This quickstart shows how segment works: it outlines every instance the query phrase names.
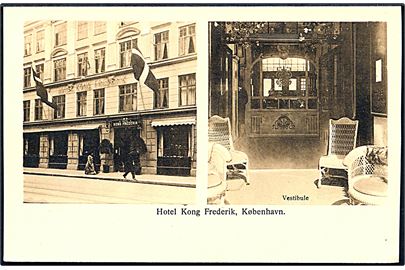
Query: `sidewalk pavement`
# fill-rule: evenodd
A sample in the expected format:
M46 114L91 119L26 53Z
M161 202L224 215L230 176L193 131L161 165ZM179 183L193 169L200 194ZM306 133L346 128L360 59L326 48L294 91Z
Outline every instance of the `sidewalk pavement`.
M122 172L117 172L105 173L101 172L95 175L87 175L81 170L56 169L42 168L24 168L23 171L24 174L37 175L44 175L62 177L82 178L98 180L118 181L125 182L131 182L143 184L165 185L170 186L174 186L194 188L196 187L196 178L188 176L177 176L155 175L148 174L136 175L136 181L132 180L131 174L128 174L127 179L125 180Z

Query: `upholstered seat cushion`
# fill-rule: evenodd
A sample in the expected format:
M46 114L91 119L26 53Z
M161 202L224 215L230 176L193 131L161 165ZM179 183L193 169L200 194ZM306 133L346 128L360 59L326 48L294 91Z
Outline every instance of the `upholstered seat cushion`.
M320 167L324 167L336 169L346 169L346 166L343 165L343 161L345 156L331 155L327 155L329 156L322 156L319 161L319 165Z
M231 158L229 164L233 164L243 162L247 162L248 160L248 159L247 155L243 152L235 150L230 150Z
M386 197L387 193L387 183L385 182L383 178L376 176L366 176L368 177L363 177L359 180L358 180L354 183L353 188L357 191L364 194L373 196Z

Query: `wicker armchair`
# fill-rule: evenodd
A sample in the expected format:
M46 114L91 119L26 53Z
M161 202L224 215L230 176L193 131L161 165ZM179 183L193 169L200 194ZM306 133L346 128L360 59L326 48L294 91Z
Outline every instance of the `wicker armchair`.
M380 205L386 201L388 182L388 175L387 170L388 166L387 159L387 147L382 147L370 145L358 147L352 151L345 157L344 162L348 169L348 192L351 204Z
M317 186L320 188L322 184L322 178L327 177L342 177L346 178L346 176L335 174L334 176L330 169L337 171L338 170L346 170L346 168L343 164L343 160L348 153L355 148L357 135L358 124L358 120L352 120L346 117L344 117L337 120L329 119L329 129L328 152L327 156L322 156L319 161L319 177Z
M209 127L208 134L210 143L216 143L221 145L225 147L230 153L231 159L226 163L227 173L227 179L243 179L247 185L249 183L248 171L249 169L249 163L248 156L243 152L235 150L233 145L233 141L231 133L231 128L229 118L223 118L219 116L215 115L209 119Z
M231 157L229 151L223 146L219 144L213 143L209 143L208 152L208 173L207 204L225 204L225 198L227 186L226 181L226 173L227 169L225 164L230 161Z

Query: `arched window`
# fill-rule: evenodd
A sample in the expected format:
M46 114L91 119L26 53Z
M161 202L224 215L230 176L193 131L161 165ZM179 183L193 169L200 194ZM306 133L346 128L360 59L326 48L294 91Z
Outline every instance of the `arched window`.
M251 105L251 109L280 110L317 110L317 99L316 78L315 69L312 63L304 58L290 58L284 59L273 57L262 59L261 65L256 67L253 82Z

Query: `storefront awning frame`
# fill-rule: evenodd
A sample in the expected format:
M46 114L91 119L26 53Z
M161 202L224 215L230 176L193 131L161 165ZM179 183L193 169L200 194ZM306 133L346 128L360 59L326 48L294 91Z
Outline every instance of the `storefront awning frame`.
M151 126L154 127L172 126L185 125L194 125L196 124L196 120L195 117L173 117L175 118L171 118L156 120L152 121Z
M31 128L24 128L23 133L36 133L47 132L66 131L71 131L86 130L90 130L97 129L102 125L98 123L96 124L76 125L67 125L52 127L38 127L38 126Z

